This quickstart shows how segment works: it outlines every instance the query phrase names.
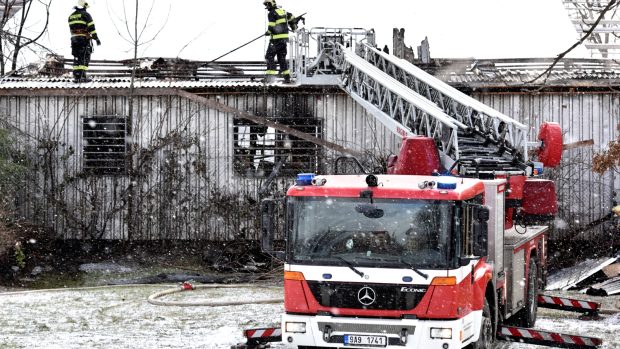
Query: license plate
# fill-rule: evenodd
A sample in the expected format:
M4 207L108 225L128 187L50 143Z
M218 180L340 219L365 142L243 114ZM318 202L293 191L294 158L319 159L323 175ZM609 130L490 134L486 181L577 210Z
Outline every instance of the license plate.
M385 336L356 335L344 335L344 345L353 345L370 346L383 347L387 346L387 337Z

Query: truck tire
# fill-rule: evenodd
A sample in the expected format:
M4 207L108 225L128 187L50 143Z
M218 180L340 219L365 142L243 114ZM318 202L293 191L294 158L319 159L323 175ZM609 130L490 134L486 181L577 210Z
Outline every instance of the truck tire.
M539 281L537 264L535 259L531 257L529 265L528 283L525 307L517 315L517 326L528 328L534 327L536 321L537 313L538 283Z
M473 342L469 348L474 349L492 349L494 339L492 317L490 307L487 299L485 298L484 302L482 320L479 339L474 344Z

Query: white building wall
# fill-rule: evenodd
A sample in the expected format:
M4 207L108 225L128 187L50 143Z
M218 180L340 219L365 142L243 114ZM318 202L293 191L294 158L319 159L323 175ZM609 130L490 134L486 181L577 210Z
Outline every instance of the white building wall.
M611 208L613 191L620 191L620 179L610 171L602 176L592 171L592 155L606 148L609 142L618 138L620 123L620 95L616 93L541 93L537 94L513 93L494 94L490 93L479 93L474 96L486 104L530 126L530 140L537 140L539 126L544 122L558 122L564 131L564 144L587 140L594 140L594 146L564 151L562 165L556 170L548 172L557 184L560 216L556 227L581 226L596 220L608 214ZM585 231L577 236L587 238L595 234L606 232L606 225L602 224L593 230ZM564 229L556 229L552 237L561 237Z
M134 229L130 229L127 203L122 201L130 184L129 176L85 176L81 174L82 158L82 116L129 115L128 97L123 96L106 96L104 91L101 96L81 97L24 95L20 97L0 96L0 116L25 135L23 149L40 149L31 160L41 162L47 156L52 155L53 175L38 167L36 173L38 181L28 181L20 201L20 212L24 217L52 228L62 237L68 239L104 238L109 239L186 239L231 240L239 238L258 238L256 215L258 208L258 191L265 178L247 178L236 173L233 168L233 122L231 116L177 96L142 96L135 99L131 141L138 152L135 164L148 158L148 166L138 169L144 175L134 180L132 188L140 193L134 196ZM399 141L341 91L298 94L295 100L303 104L308 113L322 119L324 139L360 152L372 149L374 154L397 153ZM204 96L261 116L278 116L286 110L291 99L290 95L254 93L223 93ZM290 177L277 179L271 188L281 196L294 181ZM39 147L49 139L56 146L51 153ZM328 150L323 155L327 161L338 155ZM326 172L332 170L329 161L323 166ZM179 138L172 143L170 135L177 133Z
M0 117L22 134L20 147L30 152L33 160L42 161L46 155L43 140L57 140L54 161L56 183L62 182L59 178L74 178L52 197L50 174L40 167L31 176L39 181L25 181L20 208L23 216L48 226L66 239L80 239L99 234L105 239L187 239L232 240L238 238L258 238L255 217L263 178L248 178L238 175L233 168L233 122L231 116L179 97L161 96L145 96L136 98L133 139L142 156L153 157L145 176L136 184L143 193L135 198L136 211L135 230L129 231L127 211L120 200L129 184L128 177L104 177L80 176L82 153L82 115L128 115L128 97L115 95L85 96L38 96L25 91L23 96L0 96ZM610 173L600 176L591 172L591 156L619 135L620 113L620 96L614 93L555 93L533 94L507 93L476 93L475 97L494 108L531 126L530 140L535 140L539 125L545 121L559 122L565 132L565 143L593 139L595 147L566 151L562 169L550 173L556 178L559 194L561 224L585 224L606 214L610 208L613 190L620 188L620 176L613 177ZM296 92L295 102L303 105L297 107L323 120L323 139L360 152L368 153L366 157L383 156L398 152L399 140L339 89ZM256 92L204 94L203 96L261 116L276 116L289 109L292 93L280 94ZM194 139L193 143L185 147L161 142L173 132L178 132L181 140ZM272 185L272 191L281 195L292 182L292 178L280 178ZM182 180L178 183L171 182L165 166L172 160L176 161L176 173ZM338 155L326 149L324 171L332 172L331 161ZM237 210L240 214L230 214L230 210Z

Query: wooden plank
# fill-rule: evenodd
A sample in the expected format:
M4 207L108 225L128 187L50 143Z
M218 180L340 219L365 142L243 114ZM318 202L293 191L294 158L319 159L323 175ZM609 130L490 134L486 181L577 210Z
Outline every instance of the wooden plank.
M585 147L593 146L594 144L594 140L590 139L590 140L579 141L565 144L563 146L563 151L570 150Z
M257 116L235 108L231 107L219 102L191 93L181 90L172 90L179 96L195 102L212 109L231 114L239 118L251 121L255 123L273 128L277 130L321 146L346 154L356 156L360 156L361 154L355 151L325 140L318 138L284 125L271 121L266 118Z

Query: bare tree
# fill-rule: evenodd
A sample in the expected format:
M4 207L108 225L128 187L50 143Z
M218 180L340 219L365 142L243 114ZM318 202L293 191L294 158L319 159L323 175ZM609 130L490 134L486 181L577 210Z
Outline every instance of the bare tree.
M43 6L45 13L45 18L42 26L31 24L31 19L38 15L32 5L36 2L32 0L0 0L0 10L2 10L0 21L0 75L4 75L7 71L8 66L13 71L17 69L19 60L25 49L32 48L32 51L52 51L38 42L47 31L52 0L37 0L36 3Z
M108 11L112 18L117 18L117 22L115 22L115 28L119 36L128 43L130 44L133 52L133 58L131 62L131 75L130 90L128 102L127 131L128 137L132 136L134 127L140 127L140 118L135 116L135 86L136 72L139 67L138 60L138 52L140 47L147 45L155 41L166 25L169 17L164 20L159 28L153 32L148 31L152 18L153 12L155 5L155 0L151 1L150 6L143 19L140 16L140 0L134 0L134 12L132 15L123 1L123 9L122 17L117 15L113 15L108 2ZM136 186L139 186L138 179L138 169L139 165L136 165L136 155L139 155L140 150L133 141L128 148L127 158L128 168L129 186L126 192L128 230L128 240L131 240L135 234L136 207L137 203ZM169 7L168 11L168 17L171 8Z

